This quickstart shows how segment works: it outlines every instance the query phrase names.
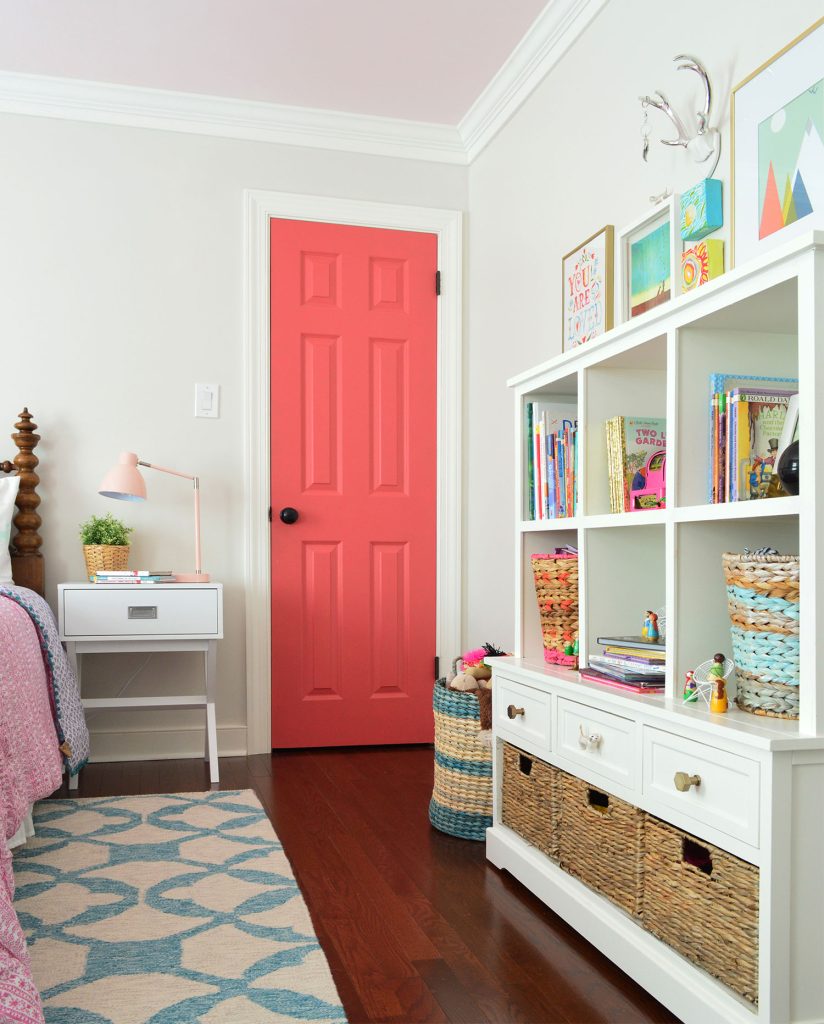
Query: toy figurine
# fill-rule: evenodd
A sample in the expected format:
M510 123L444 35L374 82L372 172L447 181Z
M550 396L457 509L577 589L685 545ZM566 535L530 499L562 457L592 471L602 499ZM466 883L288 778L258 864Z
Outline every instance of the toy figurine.
M695 674L693 670L688 670L685 675L685 684L683 698L683 703L693 703L697 701L698 697L698 691L697 684L695 680Z
M659 639L658 620L658 615L654 612L647 609L642 635L647 641L654 641Z
M716 653L713 659L713 663L707 672L707 677L712 683L712 695L710 703L710 711L716 713L725 713L728 709L728 701L726 693L725 663L726 659L723 653Z

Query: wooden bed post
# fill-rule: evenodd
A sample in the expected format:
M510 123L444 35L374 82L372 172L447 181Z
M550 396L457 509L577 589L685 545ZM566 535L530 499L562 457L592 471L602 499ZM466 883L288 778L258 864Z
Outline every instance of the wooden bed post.
M25 586L44 597L45 583L44 561L40 549L43 541L38 532L42 522L37 510L41 500L36 490L41 478L35 472L40 460L33 452L41 438L36 432L37 426L28 410L25 406L16 425L16 432L10 436L19 450L13 461L20 479L18 495L16 501L18 511L13 521L18 533L12 538L12 568L15 584Z

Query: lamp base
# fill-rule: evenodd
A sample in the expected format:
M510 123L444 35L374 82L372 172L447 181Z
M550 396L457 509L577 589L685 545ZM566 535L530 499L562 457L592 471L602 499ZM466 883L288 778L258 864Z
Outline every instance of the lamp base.
M207 573L182 573L174 572L175 582L180 583L206 583L210 582L210 575Z

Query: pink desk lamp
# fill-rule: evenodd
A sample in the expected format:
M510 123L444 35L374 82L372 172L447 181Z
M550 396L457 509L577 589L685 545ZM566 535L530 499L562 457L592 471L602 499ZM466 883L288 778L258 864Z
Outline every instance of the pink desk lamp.
M135 453L124 452L119 455L119 462L106 474L99 487L99 493L103 496L126 501L141 501L147 498L146 483L137 467L142 466L193 481L195 522L195 573L175 573L176 582L187 583L206 583L210 581L209 574L202 572L200 530L200 497L199 478L140 460Z

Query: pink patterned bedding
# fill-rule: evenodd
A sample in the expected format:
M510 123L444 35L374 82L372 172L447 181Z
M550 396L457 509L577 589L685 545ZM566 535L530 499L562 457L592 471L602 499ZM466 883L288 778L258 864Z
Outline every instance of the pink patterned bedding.
M38 633L28 613L13 601L0 597L0 828L3 834L0 838L0 1024L30 1024L43 1021L40 999L32 978L24 938L12 905L14 886L10 854L5 841L15 834L33 802L49 795L62 783L62 758L53 720L49 683Z

